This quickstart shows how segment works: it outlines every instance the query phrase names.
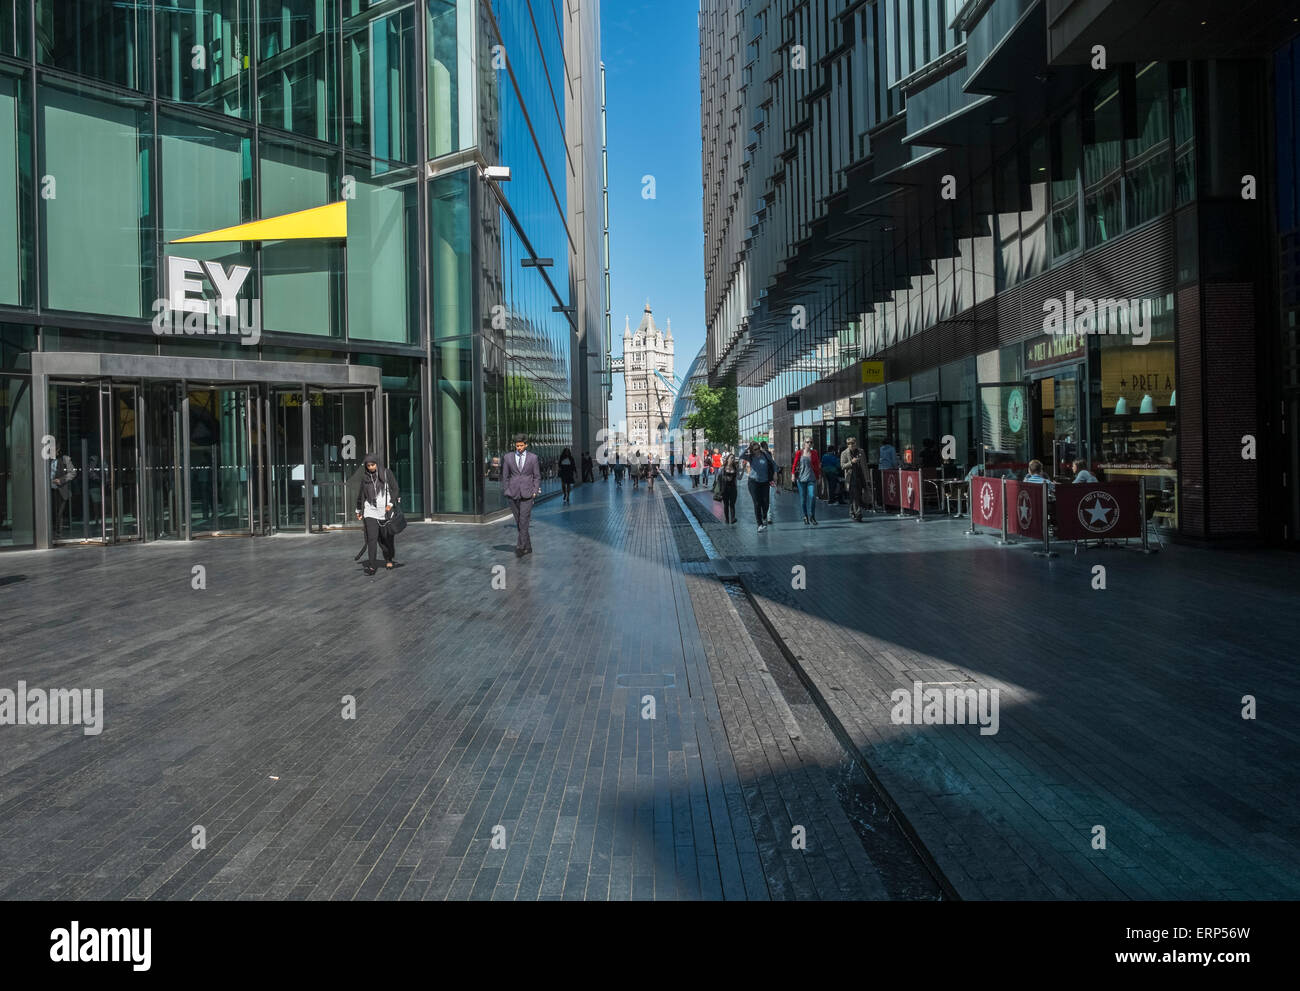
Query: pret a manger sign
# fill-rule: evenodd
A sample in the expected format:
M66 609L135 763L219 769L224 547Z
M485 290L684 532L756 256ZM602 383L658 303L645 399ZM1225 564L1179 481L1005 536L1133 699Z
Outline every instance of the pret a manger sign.
M251 273L251 267L237 264L228 268L220 262L173 255L166 259L166 295L153 302L153 328L156 335L212 335L237 336L246 345L258 344L261 334L261 299L239 297ZM301 239L343 238L347 236L346 201L173 240L172 244L189 243L245 242Z

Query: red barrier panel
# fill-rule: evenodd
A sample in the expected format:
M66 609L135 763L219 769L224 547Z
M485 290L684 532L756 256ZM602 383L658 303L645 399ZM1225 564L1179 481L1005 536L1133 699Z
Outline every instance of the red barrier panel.
M1056 485L1056 537L1063 540L1117 539L1141 537L1144 522L1138 482L1118 482L1117 483L1063 484Z
M919 512L922 507L922 491L921 482L922 474L921 470L904 470L900 472L901 508Z
M882 503L887 508L900 508L901 504L900 500L899 471L894 468L880 471L882 478Z
M1032 483L1008 481L1006 485L1006 495L1008 515L1007 526L1008 534L1039 540L1043 538L1044 493L1045 483Z
M976 476L972 479L971 504L972 529L980 527L1001 531L1002 525L1002 479Z

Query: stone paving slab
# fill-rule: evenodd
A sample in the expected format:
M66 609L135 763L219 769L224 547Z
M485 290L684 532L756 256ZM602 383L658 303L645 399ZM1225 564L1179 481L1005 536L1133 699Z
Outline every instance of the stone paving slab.
M960 894L968 898L1300 898L1300 673L1295 662L1300 635L1300 561L1287 553L1174 547L1151 557L1117 547L1036 559L1027 546L997 547L988 536L965 537L967 523L938 518L921 523L877 515L853 524L844 508L818 504L819 527L803 526L790 493L774 495L774 526L758 534L746 492L736 506L741 523L726 525L709 494L679 487L719 552L734 562L752 562L743 575L756 600ZM1000 726L995 735L980 735L975 726L894 724L890 693L918 681L1000 690ZM1246 694L1257 698L1258 719L1241 718ZM1106 566L1106 589L1091 587L1096 563ZM1093 828L1106 827L1106 849L1093 849ZM794 567L805 568L807 588L792 588Z
M883 889L822 766L831 751L802 750L789 737L795 722L769 687L680 509L654 493L598 484L578 487L571 505L543 501L533 516L534 555L515 559L513 525L412 525L398 540L400 568L367 579L352 560L360 539L356 532L0 554L0 687L102 688L105 708L103 733L87 737L75 726L0 726L0 897L127 899L733 899L883 897ZM809 853L790 850L790 823L808 825ZM205 568L206 589L191 587L195 565ZM355 699L356 719L343 719L345 695ZM191 845L194 826L205 829L205 848ZM657 718L641 718L649 695Z

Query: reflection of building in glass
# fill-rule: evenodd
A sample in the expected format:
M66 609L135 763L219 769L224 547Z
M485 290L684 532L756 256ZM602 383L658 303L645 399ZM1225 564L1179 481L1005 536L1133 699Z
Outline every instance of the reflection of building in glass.
M708 372L705 348L704 345L688 367L683 378L682 385L673 405L669 426L670 431L685 430L685 421L696 409L693 397L695 386L701 384L708 385Z
M1300 409L1296 230L1300 230L1295 98L1300 89L1300 49L1289 5L1271 5L1257 17L1213 21L1213 32L1168 4L1134 30L1122 1L874 0L852 5L813 0L786 19L745 0L702 0L700 13L707 347L710 380L737 384L742 437L770 434L780 463L804 437L825 449L856 435L874 456L888 433L903 456L950 435L957 463L1020 473L1036 457L1060 479L1082 457L1107 480L1146 480L1155 521L1194 538L1262 534L1276 540L1300 540L1300 455L1296 440ZM1279 183L1271 208L1248 194L1261 163L1276 164ZM1266 432L1270 454L1245 461L1242 437ZM1148 310L1152 325L1138 333L1117 331ZM1098 319L1089 328L1083 300L1096 300ZM1075 301L1063 327L1044 324ZM836 19L842 31L813 30Z
M604 426L605 404L598 391L606 353L599 15L597 0L456 0L371 4L283 0L75 4L54 0L0 0L0 413L0 547L321 530L354 525L347 497L365 450L381 451L398 477L408 515L476 519L504 508L493 463L516 430L531 433L544 462ZM231 306L260 305L262 338L154 332L158 300L187 299L203 311L219 304L231 273L245 272ZM347 237L190 243L180 239L343 201ZM64 447L57 480L40 440L48 435Z

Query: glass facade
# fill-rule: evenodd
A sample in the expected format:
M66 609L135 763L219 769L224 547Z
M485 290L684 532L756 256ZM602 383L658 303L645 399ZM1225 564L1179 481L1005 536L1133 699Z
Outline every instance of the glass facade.
M30 548L65 539L109 542L348 525L342 494L354 465L341 440L383 444L410 513L480 517L504 508L494 463L515 432L528 432L543 462L546 493L557 487L553 461L574 436L569 266L583 233L572 229L565 108L577 89L565 60L566 34L599 22L550 0L154 0L75 4L52 0L0 0L0 410L1 545ZM180 239L341 202L346 204L347 237L175 243ZM137 377L60 379L58 360L33 365L32 355L74 352L146 358ZM77 464L65 500L44 476L53 463L32 437L42 423ZM228 366L177 364L192 357L257 363L238 381L183 381L181 375L229 376ZM509 165L513 182L498 188L482 178L481 165ZM221 336L215 316L235 317L241 336ZM577 95L597 111L598 76Z
M956 440L953 465L1020 473L1037 457L1060 479L1079 458L1105 479L1145 479L1154 523L1194 536L1205 533L1211 428L1199 418L1227 354L1245 350L1252 313L1240 293L1258 277L1255 242L1232 205L1243 197L1234 184L1266 146L1266 127L1247 99L1249 73L1233 62L1231 112L1205 106L1225 72L1213 59L1187 62L1152 58L1081 73L1071 86L1030 56L1041 28L1029 3L959 4L948 21L937 17L938 4L877 0L855 9L855 37L817 33L818 22L833 6L813 1L795 25L714 0L701 8L705 175L706 280L707 362L711 382L737 384L741 436L771 435L780 458L804 435L823 445L851 430L865 438L872 455L890 432L902 454L939 430ZM1281 408L1292 417L1296 333L1294 167L1294 45L1276 54L1281 273ZM952 96L973 74L977 95L1058 83L1047 102L1029 108L998 96L968 104ZM792 33L810 45L806 86L768 58ZM1224 528L1253 526L1245 498L1236 494L1220 503ZM1256 394L1235 387L1223 400L1254 423ZM822 146L806 158L797 142L772 139L774 134L823 134ZM1179 418L1179 372L1190 365L1204 378L1180 383L1192 406ZM1232 322L1197 311L1202 298L1232 313ZM959 50L966 38L979 59L968 72ZM735 120L749 127L743 142L724 139ZM1300 499L1286 495L1287 519L1300 519ZM948 114L937 118L926 108L941 97ZM1048 314L1073 306L1054 331ZM1208 341L1222 334L1212 371ZM870 143L851 125L871 121ZM730 60L737 51L749 54L742 72ZM821 122L847 112L848 128ZM935 177L956 187L934 195ZM1215 143L1216 125L1234 139Z

